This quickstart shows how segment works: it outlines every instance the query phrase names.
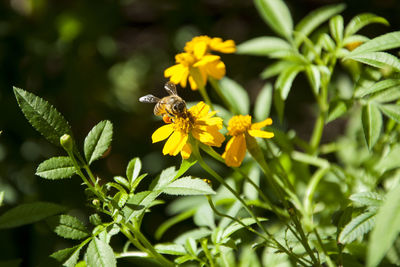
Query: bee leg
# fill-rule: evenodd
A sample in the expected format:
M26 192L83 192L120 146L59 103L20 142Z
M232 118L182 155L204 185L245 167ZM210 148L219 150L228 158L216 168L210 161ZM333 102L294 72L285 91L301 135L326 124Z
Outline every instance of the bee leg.
M170 116L166 114L164 116L163 114L163 118L162 116L164 122L168 124L173 122L173 118Z

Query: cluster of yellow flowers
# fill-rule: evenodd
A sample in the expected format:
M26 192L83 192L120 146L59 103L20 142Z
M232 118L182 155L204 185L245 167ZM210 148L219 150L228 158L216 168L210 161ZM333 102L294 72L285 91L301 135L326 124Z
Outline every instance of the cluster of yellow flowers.
M220 79L225 76L225 65L221 60L220 56L211 54L211 51L214 51L224 53L233 53L237 50L233 40L224 41L220 38L211 38L207 36L198 36L187 42L184 48L185 52L177 54L175 57L176 65L172 66L165 70L164 75L166 78L170 78L170 81L176 84L180 84L182 87L186 87L188 80L192 90L196 90L200 87L204 87L207 81L209 76L219 80Z
M184 115L180 116L176 116L165 125L156 130L152 136L153 143L167 139L163 149L163 154L176 155L180 153L185 160L190 157L192 150L192 144L197 140L206 145L220 147L225 140L225 136L219 132L223 126L223 120L215 116L216 111L210 112L210 107L203 102L200 102L186 111ZM176 60L177 64L169 68L165 72L165 76L170 77L170 81L185 88L188 79L192 89L196 89L200 86L204 86L209 76L220 80L225 74L225 65L221 60L219 56L213 55L209 51L215 51L227 53L232 53L236 50L234 40L223 41L221 38L211 38L207 36L201 36L194 38L186 44L184 53L176 55ZM254 137L271 138L275 135L271 132L264 131L260 129L273 123L270 118L258 123L251 123L251 115L238 115L232 117L228 123L228 135L232 136L226 145L225 152L221 155L227 165L233 167L237 167L241 165L246 153L246 135ZM200 79L195 75L200 72Z

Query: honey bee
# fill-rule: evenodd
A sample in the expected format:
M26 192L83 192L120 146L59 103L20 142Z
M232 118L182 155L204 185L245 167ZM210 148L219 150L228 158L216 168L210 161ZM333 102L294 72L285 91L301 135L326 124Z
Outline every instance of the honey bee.
M171 120L177 116L185 116L187 110L185 101L180 97L178 96L175 84L171 82L165 82L164 89L168 92L169 96L163 97L161 99L155 96L150 94L140 97L139 101L143 103L157 103L154 107L153 113L157 116L163 116L163 120L166 122L171 122Z

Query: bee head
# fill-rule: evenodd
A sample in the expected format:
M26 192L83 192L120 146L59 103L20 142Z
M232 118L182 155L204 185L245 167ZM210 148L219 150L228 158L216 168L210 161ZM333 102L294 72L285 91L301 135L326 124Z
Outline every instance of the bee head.
M178 114L184 112L186 108L185 102L181 101L176 103L175 103L172 105L172 109L175 114Z

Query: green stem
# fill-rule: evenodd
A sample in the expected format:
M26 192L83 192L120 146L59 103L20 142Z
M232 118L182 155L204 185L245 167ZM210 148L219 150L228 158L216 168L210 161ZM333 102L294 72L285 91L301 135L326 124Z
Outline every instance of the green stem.
M321 110L319 114L315 124L310 142L310 154L315 154L317 151L322 135L325 122L325 115Z

